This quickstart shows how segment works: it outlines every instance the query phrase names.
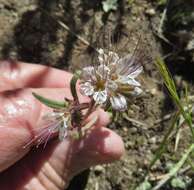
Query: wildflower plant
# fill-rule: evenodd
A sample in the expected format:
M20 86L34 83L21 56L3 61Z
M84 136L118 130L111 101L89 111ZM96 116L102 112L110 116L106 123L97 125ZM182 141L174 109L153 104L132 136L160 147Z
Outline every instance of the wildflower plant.
M128 103L131 102L131 98L137 96L142 93L141 83L136 79L143 70L142 61L142 55L141 51L137 46L132 54L128 54L121 58L116 52L100 48L95 50L98 52L96 56L97 60L97 64L88 66L77 72L72 78L70 84L71 93L73 97L73 100L66 99L61 102L48 99L39 95L40 94L33 93L34 97L53 110L50 114L44 116L42 120L44 126L26 146L34 144L38 146L43 143L45 145L51 137L58 135L59 140L64 140L67 136L80 139L84 136L87 132L96 122L98 118L94 117L89 123L86 123L87 117L99 107L106 111L123 112L128 109ZM80 103L76 89L76 84L79 83L79 90L83 96L87 96L92 100L88 103Z

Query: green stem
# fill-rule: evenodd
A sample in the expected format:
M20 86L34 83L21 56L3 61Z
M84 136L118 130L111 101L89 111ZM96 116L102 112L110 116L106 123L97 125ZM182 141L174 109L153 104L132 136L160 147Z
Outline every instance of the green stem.
M71 93L74 99L74 101L78 102L78 97L76 87L77 80L79 79L80 75L80 73L76 72L73 76L71 80L70 85Z

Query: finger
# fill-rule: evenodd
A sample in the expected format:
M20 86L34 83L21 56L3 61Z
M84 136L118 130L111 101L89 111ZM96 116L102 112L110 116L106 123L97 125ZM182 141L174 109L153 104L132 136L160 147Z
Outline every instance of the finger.
M69 180L80 172L92 166L100 164L109 163L114 161L120 159L124 152L124 145L121 137L111 130L103 127L99 128L100 127L95 127L88 136L80 140L72 141L71 139L67 139L60 143L58 143L52 151L52 154L48 161L53 166L55 166L55 169L59 175L64 176L66 182ZM51 150L54 144L47 145L47 150ZM54 155L54 160L53 158Z
M81 171L85 169L95 165L107 163L112 162L119 159L124 153L124 145L122 140L121 137L114 132L109 129L103 127L101 128L97 127L92 130L92 131L88 136L80 141L75 141L73 147L73 153L72 158L70 164L71 171L69 172L73 175L77 174Z
M95 117L97 116L97 122L95 124L96 126L103 127L107 126L110 122L110 117L108 113L103 110L99 108L91 114L89 116L86 120L86 123L90 121Z
M19 88L28 87L38 88L45 87L58 88L65 87L69 87L70 80L72 76L70 73L42 65L30 64L18 62L5 61L1 61L0 64L0 91L10 90Z

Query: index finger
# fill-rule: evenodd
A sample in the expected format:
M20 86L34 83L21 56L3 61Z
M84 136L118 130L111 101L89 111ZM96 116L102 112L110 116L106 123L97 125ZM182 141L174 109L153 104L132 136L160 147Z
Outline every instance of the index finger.
M0 64L0 91L11 90L19 88L29 87L34 88L48 87L51 88L60 88L69 87L70 81L72 76L73 75L68 72L53 68L41 65L25 63L20 62L6 61L1 61Z

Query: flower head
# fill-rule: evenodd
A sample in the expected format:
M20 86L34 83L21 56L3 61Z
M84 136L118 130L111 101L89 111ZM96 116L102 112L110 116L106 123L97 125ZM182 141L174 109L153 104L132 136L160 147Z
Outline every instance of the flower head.
M128 55L123 58L119 58L118 54L114 52L110 51L106 54L103 49L98 49L98 60L99 64L96 66L90 66L83 69L81 81L81 85L80 89L82 94L92 97L97 104L104 104L109 101L113 109L120 111L127 110L127 97L132 96L137 96L142 92L141 88L141 84L135 78L142 72L143 68L141 65L133 55Z

